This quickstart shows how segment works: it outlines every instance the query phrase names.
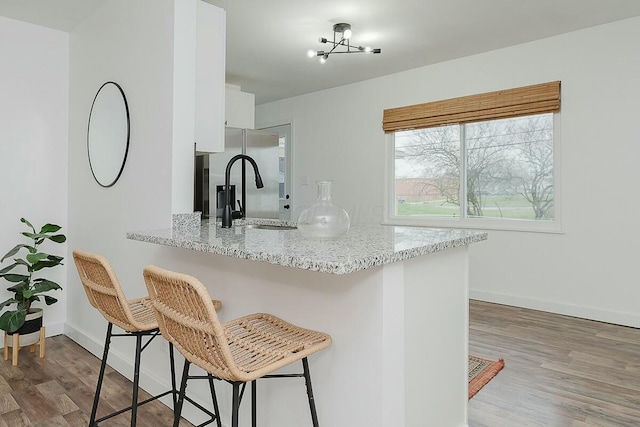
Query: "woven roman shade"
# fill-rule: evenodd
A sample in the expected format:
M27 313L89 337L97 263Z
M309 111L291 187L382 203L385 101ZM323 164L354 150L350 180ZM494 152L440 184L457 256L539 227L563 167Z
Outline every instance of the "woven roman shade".
M426 128L452 124L458 124L554 112L560 112L560 81L546 83L468 96L384 110L383 123L383 129L385 133L401 130Z

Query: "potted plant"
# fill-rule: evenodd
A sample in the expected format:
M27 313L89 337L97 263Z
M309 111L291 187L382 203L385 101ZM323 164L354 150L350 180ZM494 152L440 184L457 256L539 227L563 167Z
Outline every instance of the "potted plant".
M1 265L6 259L13 259L13 263L0 270L0 276L11 284L7 289L14 295L0 304L0 311L4 311L0 317L0 329L4 330L10 334L17 332L22 335L21 329L25 324L25 320L29 320L33 317L42 324L42 309L37 309L30 307L34 301L41 301L41 296L47 305L54 304L58 299L45 294L47 291L63 289L56 283L43 277L38 277L41 270L61 265L64 258L42 252L39 247L47 240L57 243L62 243L66 241L66 236L62 234L55 234L62 228L54 224L46 224L37 232L33 225L22 217L20 221L29 227L31 231L21 232L23 236L31 241L27 243L20 243L4 255L0 261ZM14 257L23 250L27 251L24 257ZM16 309L6 309L14 304ZM28 332L33 332L34 327L30 327ZM30 344L24 341L24 345Z

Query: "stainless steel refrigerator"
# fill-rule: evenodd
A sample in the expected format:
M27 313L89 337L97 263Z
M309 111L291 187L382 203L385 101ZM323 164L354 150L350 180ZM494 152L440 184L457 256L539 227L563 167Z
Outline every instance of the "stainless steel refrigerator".
M237 154L246 154L253 158L257 164L264 184L264 188L256 189L254 171L249 162L240 159L234 163L231 170L230 181L232 197L231 202L232 209L238 211L243 210L247 218L279 218L279 166L280 160L279 137L277 133L250 129L226 128L225 147L225 152L208 154L208 158L201 161L196 156L196 181L200 175L202 181L208 181L202 185L200 190L196 184L196 191L200 193L201 197L195 196L196 205L195 209L209 212L205 216L220 216L224 201L223 193L224 189L226 167L229 160ZM199 202L203 209L198 209ZM209 166L205 172L205 165ZM240 178L245 175L244 181Z

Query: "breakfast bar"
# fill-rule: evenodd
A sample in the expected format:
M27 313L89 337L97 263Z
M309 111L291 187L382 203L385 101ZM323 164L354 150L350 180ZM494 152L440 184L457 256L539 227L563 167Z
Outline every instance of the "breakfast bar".
M467 425L468 293L468 245L487 239L487 233L482 231L362 224L353 226L345 235L333 240L304 239L293 223L271 220L237 220L230 229L213 222L185 215L174 217L173 228L131 232L126 237L135 241L161 245L167 258L176 256L184 260L180 266L184 273L197 275L213 298L224 300L219 316L223 320L252 312L269 312L298 325L325 332L332 336L333 346L309 359L320 425L335 427L425 427L462 427ZM266 427L310 426L309 414L299 384L293 381L282 384L260 383L259 400L260 425ZM225 387L221 384L219 391L224 409ZM251 405L247 402L241 410L246 413ZM228 416L221 408L223 423Z

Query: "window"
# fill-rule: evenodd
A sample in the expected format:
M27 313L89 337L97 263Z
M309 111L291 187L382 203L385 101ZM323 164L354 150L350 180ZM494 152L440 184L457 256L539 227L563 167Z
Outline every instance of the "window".
M436 224L488 228L557 231L559 223L558 219L556 178L558 166L554 149L554 109L549 112L519 115L491 120L484 119L475 121L471 118L460 124L431 125L415 129L395 129L392 133L392 201L388 210L391 221L403 223Z

